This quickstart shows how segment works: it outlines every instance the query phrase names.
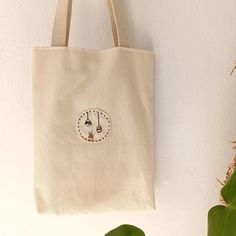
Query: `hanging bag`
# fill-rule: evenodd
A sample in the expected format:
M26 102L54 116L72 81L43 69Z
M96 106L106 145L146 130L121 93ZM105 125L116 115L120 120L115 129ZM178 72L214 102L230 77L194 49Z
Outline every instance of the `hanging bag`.
M153 53L149 51L130 48L122 22L118 1L112 0L107 1L110 15L115 47L103 50L94 50L68 47L68 41L72 4L72 0L59 0L57 8L53 30L51 47L39 48L32 48L33 107L34 111L35 173L34 177L35 197L38 212L43 213L66 214L118 210L137 210L147 208L155 208L154 197L154 163L153 150L154 139L153 116Z

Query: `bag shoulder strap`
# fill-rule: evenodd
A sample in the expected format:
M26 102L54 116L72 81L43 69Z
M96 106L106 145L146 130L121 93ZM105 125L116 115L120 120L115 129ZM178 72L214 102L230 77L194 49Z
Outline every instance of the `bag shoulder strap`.
M58 0L58 3L55 16L53 28L51 46L54 47L67 47L68 45L70 29L71 18L72 8L72 0ZM128 38L126 34L125 26L126 25L122 23L122 19L121 12L119 8L118 0L107 0L107 4L110 15L111 24L112 28L113 36L114 43L116 47L129 47Z

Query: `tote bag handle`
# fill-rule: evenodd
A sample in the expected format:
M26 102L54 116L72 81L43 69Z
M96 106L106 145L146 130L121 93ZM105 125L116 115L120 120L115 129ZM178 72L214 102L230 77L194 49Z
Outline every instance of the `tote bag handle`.
M72 7L72 0L58 0L58 2L53 28L51 47L66 47L68 46L70 27ZM107 4L110 15L111 24L112 28L114 42L116 47L129 47L129 43L128 42L126 33L125 26L122 22L121 11L120 13L118 2L120 0L107 0Z

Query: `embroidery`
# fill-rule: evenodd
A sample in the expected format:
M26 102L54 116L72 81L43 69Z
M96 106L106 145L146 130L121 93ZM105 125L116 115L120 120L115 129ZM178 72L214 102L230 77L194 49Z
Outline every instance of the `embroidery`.
M88 137L88 141L93 142L94 140L94 136L93 131L89 131Z
M109 117L105 112L101 110L96 108L97 109L91 109L81 112L78 119L78 133L81 138L85 141L91 143L100 143L106 140L109 136L111 132L111 122Z

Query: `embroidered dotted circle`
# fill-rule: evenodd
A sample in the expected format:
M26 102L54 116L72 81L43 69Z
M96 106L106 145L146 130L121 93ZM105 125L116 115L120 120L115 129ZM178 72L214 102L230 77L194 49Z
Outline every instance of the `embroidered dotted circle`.
M91 109L84 111L79 115L78 122L78 133L81 138L85 141L89 143L100 143L106 140L109 136L111 132L111 123L110 118L105 112L101 110L96 108L97 109Z

